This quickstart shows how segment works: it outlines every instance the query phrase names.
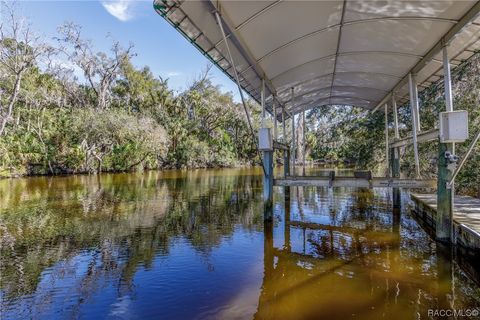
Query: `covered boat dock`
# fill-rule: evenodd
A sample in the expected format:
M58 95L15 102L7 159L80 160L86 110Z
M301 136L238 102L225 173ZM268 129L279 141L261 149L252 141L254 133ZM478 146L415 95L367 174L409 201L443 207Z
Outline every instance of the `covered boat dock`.
M394 189L394 200L398 198L399 188L417 188L436 187L435 239L442 242L454 242L453 221L455 178L480 138L480 132L468 132L468 115L453 105L450 69L480 50L480 1L384 1L362 0L304 1L210 1L154 0L154 9L237 84L249 123L251 123L244 93L262 105L264 120L270 114L273 120L273 128L265 127L265 120L257 134L251 125L252 135L259 136L258 145L264 172L265 220L270 220L274 186L313 186L390 187ZM353 105L364 109L362 116L367 117L374 112L385 112L385 154L387 171L383 177L336 177L331 175L327 178L296 176L294 167L302 150L296 150L298 139L304 140L305 134L295 137L295 117L304 119L306 110L333 105ZM445 94L445 110L440 114L439 127L426 130L421 126L419 92L437 82L443 82ZM421 179L419 156L419 143L438 140L438 179L434 181ZM416 179L400 179L400 151L411 145L415 156ZM412 118L411 136L400 138L397 105L409 104ZM273 153L275 149L282 150L284 157L284 176L275 178L273 174ZM466 154L455 155L455 143L461 143L473 135L475 136ZM287 140L287 121L291 121L291 138ZM393 137L388 136L389 128L393 128ZM305 165L305 159L298 159L301 164Z

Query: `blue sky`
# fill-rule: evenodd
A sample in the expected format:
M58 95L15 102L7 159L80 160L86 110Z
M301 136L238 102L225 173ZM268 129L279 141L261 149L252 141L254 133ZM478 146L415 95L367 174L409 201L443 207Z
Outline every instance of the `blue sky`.
M83 27L83 33L85 38L91 39L98 50L106 51L110 48L111 40L106 38L108 33L126 47L131 41L134 45L134 50L138 55L132 59L136 66L149 66L154 74L168 79L171 89L180 90L185 87L207 66L207 59L152 9L152 1L126 0L117 0L113 1L22 1L18 3L20 14L28 18L36 32L48 39L56 35L56 30L58 26L67 21L75 22ZM213 82L221 86L222 91L232 91L237 98L236 85L214 66L211 72Z

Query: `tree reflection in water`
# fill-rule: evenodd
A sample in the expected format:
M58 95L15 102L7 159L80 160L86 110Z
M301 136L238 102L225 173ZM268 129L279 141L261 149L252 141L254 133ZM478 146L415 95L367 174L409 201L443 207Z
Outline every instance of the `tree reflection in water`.
M427 308L479 306L479 288L471 274L458 268L458 257L437 248L404 207L392 213L391 192L387 190L306 188L290 188L286 202L283 188L275 188L274 222L263 226L261 170L236 169L152 172L141 174L111 174L94 176L44 177L0 181L1 300L2 310L7 318L74 318L83 317L158 318L256 318L260 319L325 318L403 318L425 317ZM461 259L462 267L469 264Z
M124 174L51 178L42 177L5 181L0 185L1 201L1 228L2 251L0 267L2 278L2 305L15 304L16 299L30 295L36 295L35 301L47 303L63 279L73 275L78 278L70 285L76 290L77 304L83 303L99 290L106 279L117 278L119 295L123 295L134 286L132 280L138 267L151 268L156 256L168 256L170 247L177 237L182 237L202 256L207 260L211 250L232 234L235 224L240 224L247 228L259 228L261 215L255 208L259 201L252 197L259 197L251 189L258 188L259 179L249 171L237 170L228 173L212 170L187 173L179 171L160 173L150 172L144 175ZM41 278L49 278L50 286L44 286ZM47 268L51 269L47 275L41 273Z

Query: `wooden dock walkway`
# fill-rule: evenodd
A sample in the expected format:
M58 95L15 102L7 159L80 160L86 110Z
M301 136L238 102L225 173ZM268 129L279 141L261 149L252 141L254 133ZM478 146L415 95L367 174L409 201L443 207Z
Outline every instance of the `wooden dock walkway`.
M455 196L454 201L453 219L455 228L454 232L457 240L463 246L473 249L477 251L480 250L480 199L467 196ZM434 228L435 226L435 218L437 207L437 198L436 194L422 194L412 193L410 198L414 201L416 212L424 215L424 220Z

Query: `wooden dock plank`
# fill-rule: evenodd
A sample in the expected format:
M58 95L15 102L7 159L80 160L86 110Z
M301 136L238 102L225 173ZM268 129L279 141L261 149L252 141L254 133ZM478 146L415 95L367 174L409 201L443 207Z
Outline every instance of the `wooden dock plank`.
M455 196L454 201L453 220L455 241L464 247L474 250L476 256L480 256L480 199L466 196ZM412 192L411 197L415 204L415 211L421 215L422 220L435 230L435 218L437 207L437 198L436 194L413 194Z
M453 215L454 221L460 224L466 225L466 226L480 234L480 199L466 196L455 196L454 201L454 211ZM436 194L415 194L411 193L412 198L416 198L431 208L436 211L437 207L437 201Z

